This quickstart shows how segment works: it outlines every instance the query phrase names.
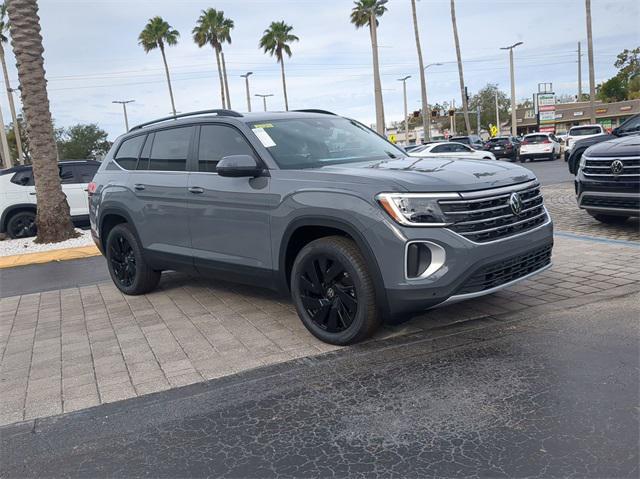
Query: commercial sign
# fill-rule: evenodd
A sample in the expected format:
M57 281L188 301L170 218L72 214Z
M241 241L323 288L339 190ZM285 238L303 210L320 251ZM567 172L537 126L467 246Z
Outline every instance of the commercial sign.
M555 113L556 98L554 93L537 93L538 121L540 127L540 131L543 131L542 127L543 125L550 128L554 131L555 127L556 114Z
M555 125L553 126L544 126L539 128L539 131L542 133L555 133Z

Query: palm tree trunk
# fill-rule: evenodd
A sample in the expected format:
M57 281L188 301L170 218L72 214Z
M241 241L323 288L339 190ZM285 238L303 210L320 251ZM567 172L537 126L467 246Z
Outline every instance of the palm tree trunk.
M32 155L33 172L37 194L37 215L36 222L38 231L36 241L40 243L59 242L76 236L70 217L69 205L61 187L57 161L58 159L44 71L43 48L36 0L8 0L7 7L10 23L12 45L16 60L23 108Z
M375 108L376 112L376 131L381 135L385 135L385 131L384 108L382 94L381 82L379 68L378 48L377 41L377 27L375 15L372 11L369 25L372 47L373 63L374 85Z
M229 89L228 85L228 81L226 69L226 64L223 50L221 49L220 53L221 57L222 68L224 81L224 85L226 97L227 104L226 108L231 109L231 103Z
M227 108L225 90L224 86L224 82L222 74L222 69L221 65L220 52L217 48L213 47L216 55L217 69L219 78L220 86L221 100L223 109Z
M470 121L469 118L467 98L466 97L463 70L457 26L455 8L455 0L451 0L450 4L451 6L451 15L457 59L459 76L460 88L462 101L465 126L467 134L471 133Z
M171 83L169 71L165 53L164 47L161 43L160 48L165 69L166 76L170 97L173 115L176 116L176 111L173 93Z
M425 75L424 65L421 47L418 25L417 17L416 0L411 0L414 30L419 66L421 91L422 113L424 136L424 140L425 142L430 140L430 113L427 101L427 89Z
M24 157L21 138L19 128L12 91L9 80L4 50L2 45L0 42L0 61L2 66L5 84L7 92L10 111L12 118L14 134L16 139L17 159L17 163L24 163Z
M281 72L284 96L285 106L285 111L289 110L288 104L288 100L285 75L284 62L284 60L282 54L279 59L280 60Z

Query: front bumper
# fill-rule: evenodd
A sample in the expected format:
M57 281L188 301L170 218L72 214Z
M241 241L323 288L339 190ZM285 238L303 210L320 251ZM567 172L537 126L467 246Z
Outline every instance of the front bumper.
M486 243L475 243L445 228L401 228L400 232L406 239L402 245L393 245L386 243L384 252L375 253L383 275L389 316L393 319L399 319L444 303L459 301L489 294L504 288L544 270L550 266L550 251L553 244L553 226L551 220L547 215L547 222L532 230L499 240ZM405 244L415 241L424 241L437 244L445 249L446 257L443 266L428 277L421 279L408 279L404 273L399 271L407 262L404 256ZM540 257L535 260L526 257L545 248L549 249L547 258Z
M576 190L576 198L579 208L595 213L612 215L640 217L640 183L625 183L613 181L603 181L601 182L585 180L580 172L578 177L575 182Z

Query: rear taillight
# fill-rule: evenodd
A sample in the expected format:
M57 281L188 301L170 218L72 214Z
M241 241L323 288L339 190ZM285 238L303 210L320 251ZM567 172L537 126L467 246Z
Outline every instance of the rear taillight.
M543 143L545 143L548 144L552 142L548 139L546 139L541 142Z
M87 191L89 196L93 195L97 189L97 184L94 182L90 182L87 187Z
M520 143L522 144L520 145L529 144L529 141L527 140L524 140Z

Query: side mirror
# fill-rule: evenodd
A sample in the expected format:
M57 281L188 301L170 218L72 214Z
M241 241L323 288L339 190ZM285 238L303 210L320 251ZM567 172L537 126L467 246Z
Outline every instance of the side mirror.
M216 172L223 177L256 177L261 176L263 169L251 155L231 155L223 158L217 163Z

